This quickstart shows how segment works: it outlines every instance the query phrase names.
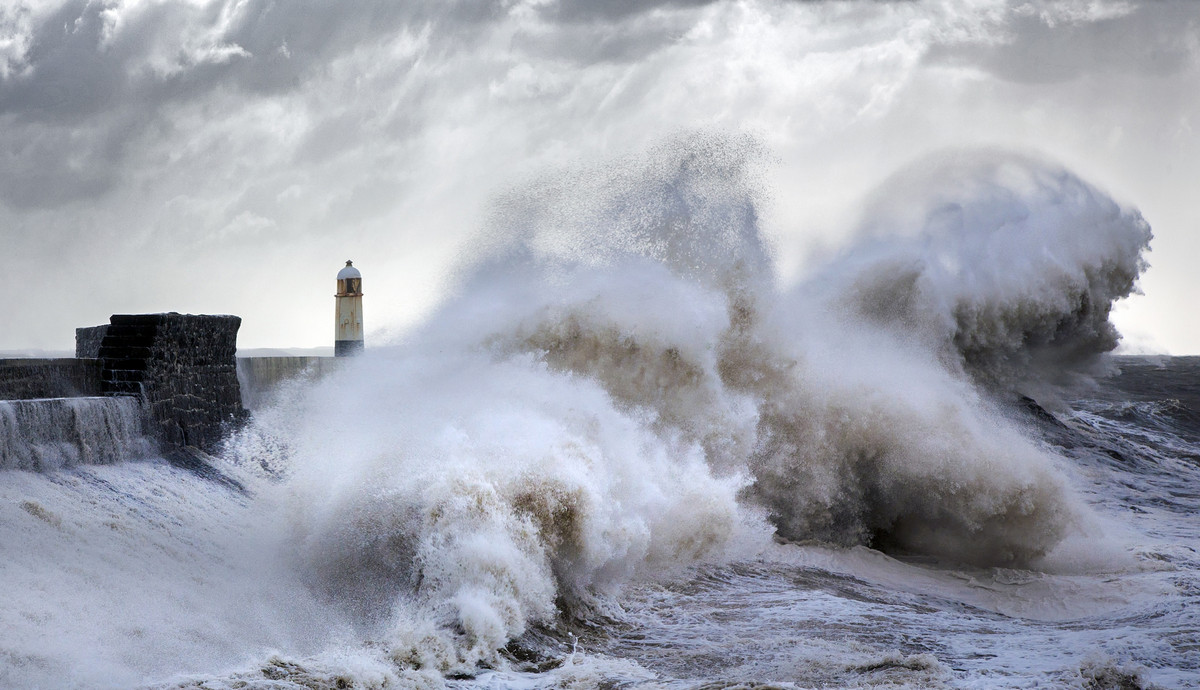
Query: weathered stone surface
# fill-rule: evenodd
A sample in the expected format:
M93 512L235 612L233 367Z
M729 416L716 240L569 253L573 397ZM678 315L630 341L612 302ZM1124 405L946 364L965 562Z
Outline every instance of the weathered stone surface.
M236 366L236 337L241 321L239 317L226 315L185 315L172 312L164 314L114 315L98 349L98 355L102 363L101 380L104 391L110 394L141 394L148 405L152 433L163 444L170 447L192 446L207 451L214 450L226 433L245 419L247 412L242 406Z
M0 400L26 400L31 399L88 396L96 396L102 393L100 377L100 363L93 359L2 359L0 363Z
M345 361L333 357L296 356L292 357L242 357L237 359L237 373L241 387L242 403L246 408L254 410L267 403L285 382L298 379L309 380L319 379L341 366Z
M97 358L100 346L104 336L109 328L108 324L82 328L76 328L76 358Z

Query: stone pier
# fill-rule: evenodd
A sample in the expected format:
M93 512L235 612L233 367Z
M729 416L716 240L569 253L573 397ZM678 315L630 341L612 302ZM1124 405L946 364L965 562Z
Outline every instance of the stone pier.
M168 447L192 446L211 453L229 431L244 420L247 414L242 405L236 366L236 337L241 321L240 317L225 315L189 315L167 313L138 315L113 315L100 340L97 357L101 363L100 374L102 391L109 395L140 395L147 403L151 435Z
M249 418L248 409L267 403L283 382L299 378L316 379L336 369L341 363L330 357L270 357L237 359L236 342L241 318L229 315L192 315L173 313L112 315L108 324L76 329L76 357L72 359L0 359L0 401L30 401L10 408L28 416L36 412L31 405L63 410L62 399L102 396L127 396L136 400L142 412L144 432L169 457L181 456L179 451L213 453L228 434Z

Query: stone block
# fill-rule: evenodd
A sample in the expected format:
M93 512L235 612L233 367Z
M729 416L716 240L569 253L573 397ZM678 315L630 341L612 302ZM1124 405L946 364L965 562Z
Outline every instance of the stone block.
M236 337L241 319L237 316L165 314L113 315L99 352L105 359L104 383L114 390L126 391L136 381L146 399L154 430L160 442L171 447L192 445L206 451L214 450L230 426L244 420L247 414L242 405L236 370Z

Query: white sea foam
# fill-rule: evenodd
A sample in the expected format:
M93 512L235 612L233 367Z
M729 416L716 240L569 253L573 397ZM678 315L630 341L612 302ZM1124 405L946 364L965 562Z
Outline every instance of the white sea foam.
M1116 348L1119 335L1108 319L1113 302L1134 293L1151 237L1150 227L1136 210L1125 207L1060 166L1029 155L987 150L966 150L933 155L898 172L875 192L864 210L858 242L839 259L831 262L806 289L823 291L827 300L853 310L873 325L919 338L951 367L961 366L986 385L1008 385L1046 394L1048 384L1063 383L1102 364L1096 356Z
M154 452L153 444L143 435L144 412L137 398L117 396L0 401L0 469L16 469L46 471L83 464L110 464L124 460L150 457Z
M158 460L77 468L53 473L6 471L0 474L0 579L0 688L128 688L183 672L231 668L262 657L274 647L312 655L352 622L335 607L325 606L274 558L278 530L264 504ZM254 485L253 476L237 475L246 485Z
M390 347L377 347L317 383L287 390L229 445L227 458L251 477L254 498L232 500L241 533L264 545L254 568L206 566L197 574L203 593L217 598L269 591L296 611L256 632L231 635L232 646L258 653L258 667L235 678L360 678L365 685L437 683L442 675L508 668L502 647L536 627L553 629L567 619L620 615L620 590L706 562L731 563L764 552L774 534L791 541L864 546L968 567L1042 567L1054 549L1094 539L1091 516L1059 467L1064 460L1024 434L1001 409L996 390L1029 390L1049 364L1084 373L1116 340L1107 318L1111 302L1132 290L1149 232L1141 218L1055 166L990 150L939 159L887 186L869 206L860 239L802 285L779 286L760 221L762 151L750 137L683 135L638 158L571 170L519 185L501 195L477 252L465 259L456 291L423 326ZM947 672L936 660L871 647L850 664L933 680ZM182 555L155 556L164 599L186 590ZM219 561L231 537L210 538L200 518L184 530L200 558ZM214 630L238 628L229 606L179 598L214 619ZM311 626L324 616L350 639L370 641L353 654ZM162 665L137 658L116 663L121 679L158 671ZM219 644L197 663L226 668L236 664ZM116 656L150 646L127 640L106 648ZM262 663L271 640L281 640L282 655ZM191 627L154 629L191 640ZM126 596L127 587L107 587L105 596ZM151 535L144 549L170 548ZM272 584L250 586L252 571ZM165 655L195 653L186 643Z

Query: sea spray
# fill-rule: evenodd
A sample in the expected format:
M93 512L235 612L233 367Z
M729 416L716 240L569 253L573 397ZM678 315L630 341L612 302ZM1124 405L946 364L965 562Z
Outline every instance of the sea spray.
M749 473L755 481L742 492L747 504L765 506L782 536L870 544L971 562L1028 564L1051 549L1066 532L1077 511L1051 456L1020 435L958 368L946 368L940 344L874 326L869 315L841 306L860 287L855 282L829 300L826 291L838 285L803 285L782 293L775 285L769 252L757 225L757 176L748 173L750 155L729 155L723 147L737 149L740 139L713 145L703 136L655 151L655 165L625 166L621 174L569 173L571 196L555 185L533 185L543 210L525 194L519 217L504 217L516 247L504 253L511 271L499 271L494 260L479 264L491 294L512 292L504 322L489 321L488 341L496 352L533 352L553 367L596 379L620 404L647 411L657 430L700 443L713 470ZM446 312L474 313L475 283L468 281L463 298ZM586 206L590 235L578 227L578 217L567 210ZM1040 222L1087 222L1064 212ZM714 149L723 154L699 159L695 151ZM696 247L713 247L706 257L695 258ZM586 253L571 240L587 235ZM696 184L696 180L721 180L719 185ZM646 189L645 200L630 190ZM970 225L962 233L983 232ZM650 228L656 241L643 239ZM1064 301L1050 294L1050 305Z
M896 173L871 195L855 241L841 256L825 265L816 279L799 288L854 312L874 325L918 337L950 366L965 370L982 385L1049 394L1054 384L1068 384L1104 367L1098 356L1115 348L1120 335L1108 319L1113 303L1135 291L1152 235L1149 226L1136 209L1126 208L1061 166L1029 155L989 150L956 150L927 157Z
M643 414L618 408L604 391L584 378L553 371L527 355L497 362L489 352L466 353L460 356L368 358L314 388L310 423L328 429L354 429L332 444L319 433L292 440L293 467L286 489L293 494L297 512L296 552L312 586L369 620L378 635L409 641L413 628L437 630L438 667L445 672L497 663L496 650L537 622L552 623L560 605L588 607L593 597L640 575L673 571L699 559L723 558L747 537L765 544L768 535L736 505L742 479L714 477L694 444L668 441L648 428Z
M568 171L502 194L480 250L461 268L459 288L422 327L285 402L242 436L248 447L271 448L292 515L294 559L312 588L357 617L366 636L383 641L396 664L455 672L504 664L497 650L535 625L554 625L559 615L601 610L623 584L706 560L726 561L760 549L772 531L788 540L857 544L974 565L1035 566L1088 516L1058 468L1063 459L1021 434L993 396L999 381L1032 380L1048 352L1093 355L1112 344L1108 306L1132 288L1149 233L1143 221L1075 178L1025 158L990 152L970 155L984 180L960 195L955 220L895 222L898 237L883 236L884 211L830 269L795 287L779 287L759 221L761 151L751 139L705 134L665 143L646 157ZM1017 239L981 241L1012 225ZM1023 270L995 268L1012 260ZM1077 237L1095 231L1103 242Z

